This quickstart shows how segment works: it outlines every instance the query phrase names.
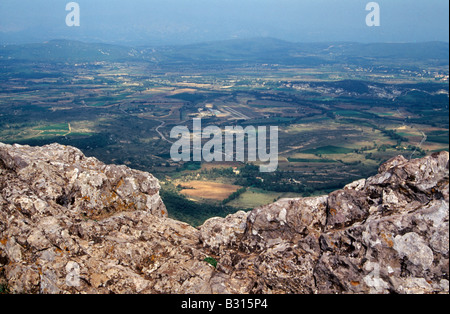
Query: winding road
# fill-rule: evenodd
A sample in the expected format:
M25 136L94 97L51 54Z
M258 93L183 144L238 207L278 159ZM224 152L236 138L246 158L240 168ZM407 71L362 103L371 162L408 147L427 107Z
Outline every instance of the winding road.
M161 122L161 125L160 125L154 130L158 133L162 140L163 140L171 144L175 143L174 142L169 140L169 138L168 140L160 130L160 128L164 127L166 123L165 121L157 120L155 121Z

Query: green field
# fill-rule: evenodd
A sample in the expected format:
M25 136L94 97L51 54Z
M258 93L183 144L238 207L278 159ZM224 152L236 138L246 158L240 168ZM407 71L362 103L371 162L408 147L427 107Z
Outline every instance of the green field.
M240 195L240 197L228 203L227 205L232 206L236 208L250 209L265 205L270 204L277 200L281 198L297 198L302 196L300 194L290 193L271 192L259 189L254 188L250 188L248 191Z
M288 161L292 163L333 163L337 162L335 160L325 159L315 159L297 158L288 158Z
M334 146L328 145L330 146L325 146L316 148L314 149L310 149L302 151L302 153L307 154L318 154L322 155L335 154L346 154L350 153L354 151L354 149L347 148L343 147Z
M39 127L34 130L45 131L55 131L59 130L64 131L69 131L69 127L67 123L58 123L60 124L56 124Z
M62 136L66 134L68 132L62 131L45 131L40 134L42 135L47 135L58 136Z
M447 131L432 131L434 132L429 132L427 135L427 140L428 140L432 142L444 144L449 144L449 132Z

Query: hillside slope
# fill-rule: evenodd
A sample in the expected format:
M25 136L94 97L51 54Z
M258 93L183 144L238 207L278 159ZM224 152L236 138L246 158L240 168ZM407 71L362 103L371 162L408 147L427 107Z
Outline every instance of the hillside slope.
M65 40L54 40L42 43L0 46L0 61L9 62L49 62L72 63L95 62L107 61L112 62L129 62L144 61L154 63L173 63L177 65L185 64L224 63L272 63L286 65L306 65L304 66L341 63L374 65L378 59L384 65L391 63L403 64L408 63L415 65L418 61L433 64L448 65L449 53L449 44L442 42L412 43L376 43L372 44L352 43L294 43L271 38L256 38L254 39L216 41L196 44L148 47L129 47L117 45L93 43Z

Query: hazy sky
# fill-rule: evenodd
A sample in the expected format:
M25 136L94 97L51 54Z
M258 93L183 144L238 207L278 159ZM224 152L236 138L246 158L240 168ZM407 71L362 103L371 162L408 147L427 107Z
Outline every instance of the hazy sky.
M68 27L65 22L67 13L65 7L69 0L0 0L0 42L6 43L23 42L41 42L46 40L63 38L93 42L106 42L138 45L187 43L238 38L271 37L297 42L350 41L365 42L403 42L448 41L449 33L449 0L379 0L381 23L381 27L367 27L365 20L368 13L365 9L370 0L76 0L80 7L80 27Z

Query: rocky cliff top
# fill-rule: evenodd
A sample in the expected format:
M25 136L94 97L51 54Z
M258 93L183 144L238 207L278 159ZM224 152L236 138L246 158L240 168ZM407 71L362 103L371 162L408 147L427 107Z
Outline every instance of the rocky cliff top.
M285 199L249 212L239 212L224 218L213 218L197 229L167 217L167 211L159 196L159 183L152 175L122 166L106 165L93 158L87 158L77 149L55 144L42 147L12 146L0 144L0 292L17 293L449 293L449 154L445 152L411 161L399 156L381 165L378 175L357 181L327 196L297 199Z

